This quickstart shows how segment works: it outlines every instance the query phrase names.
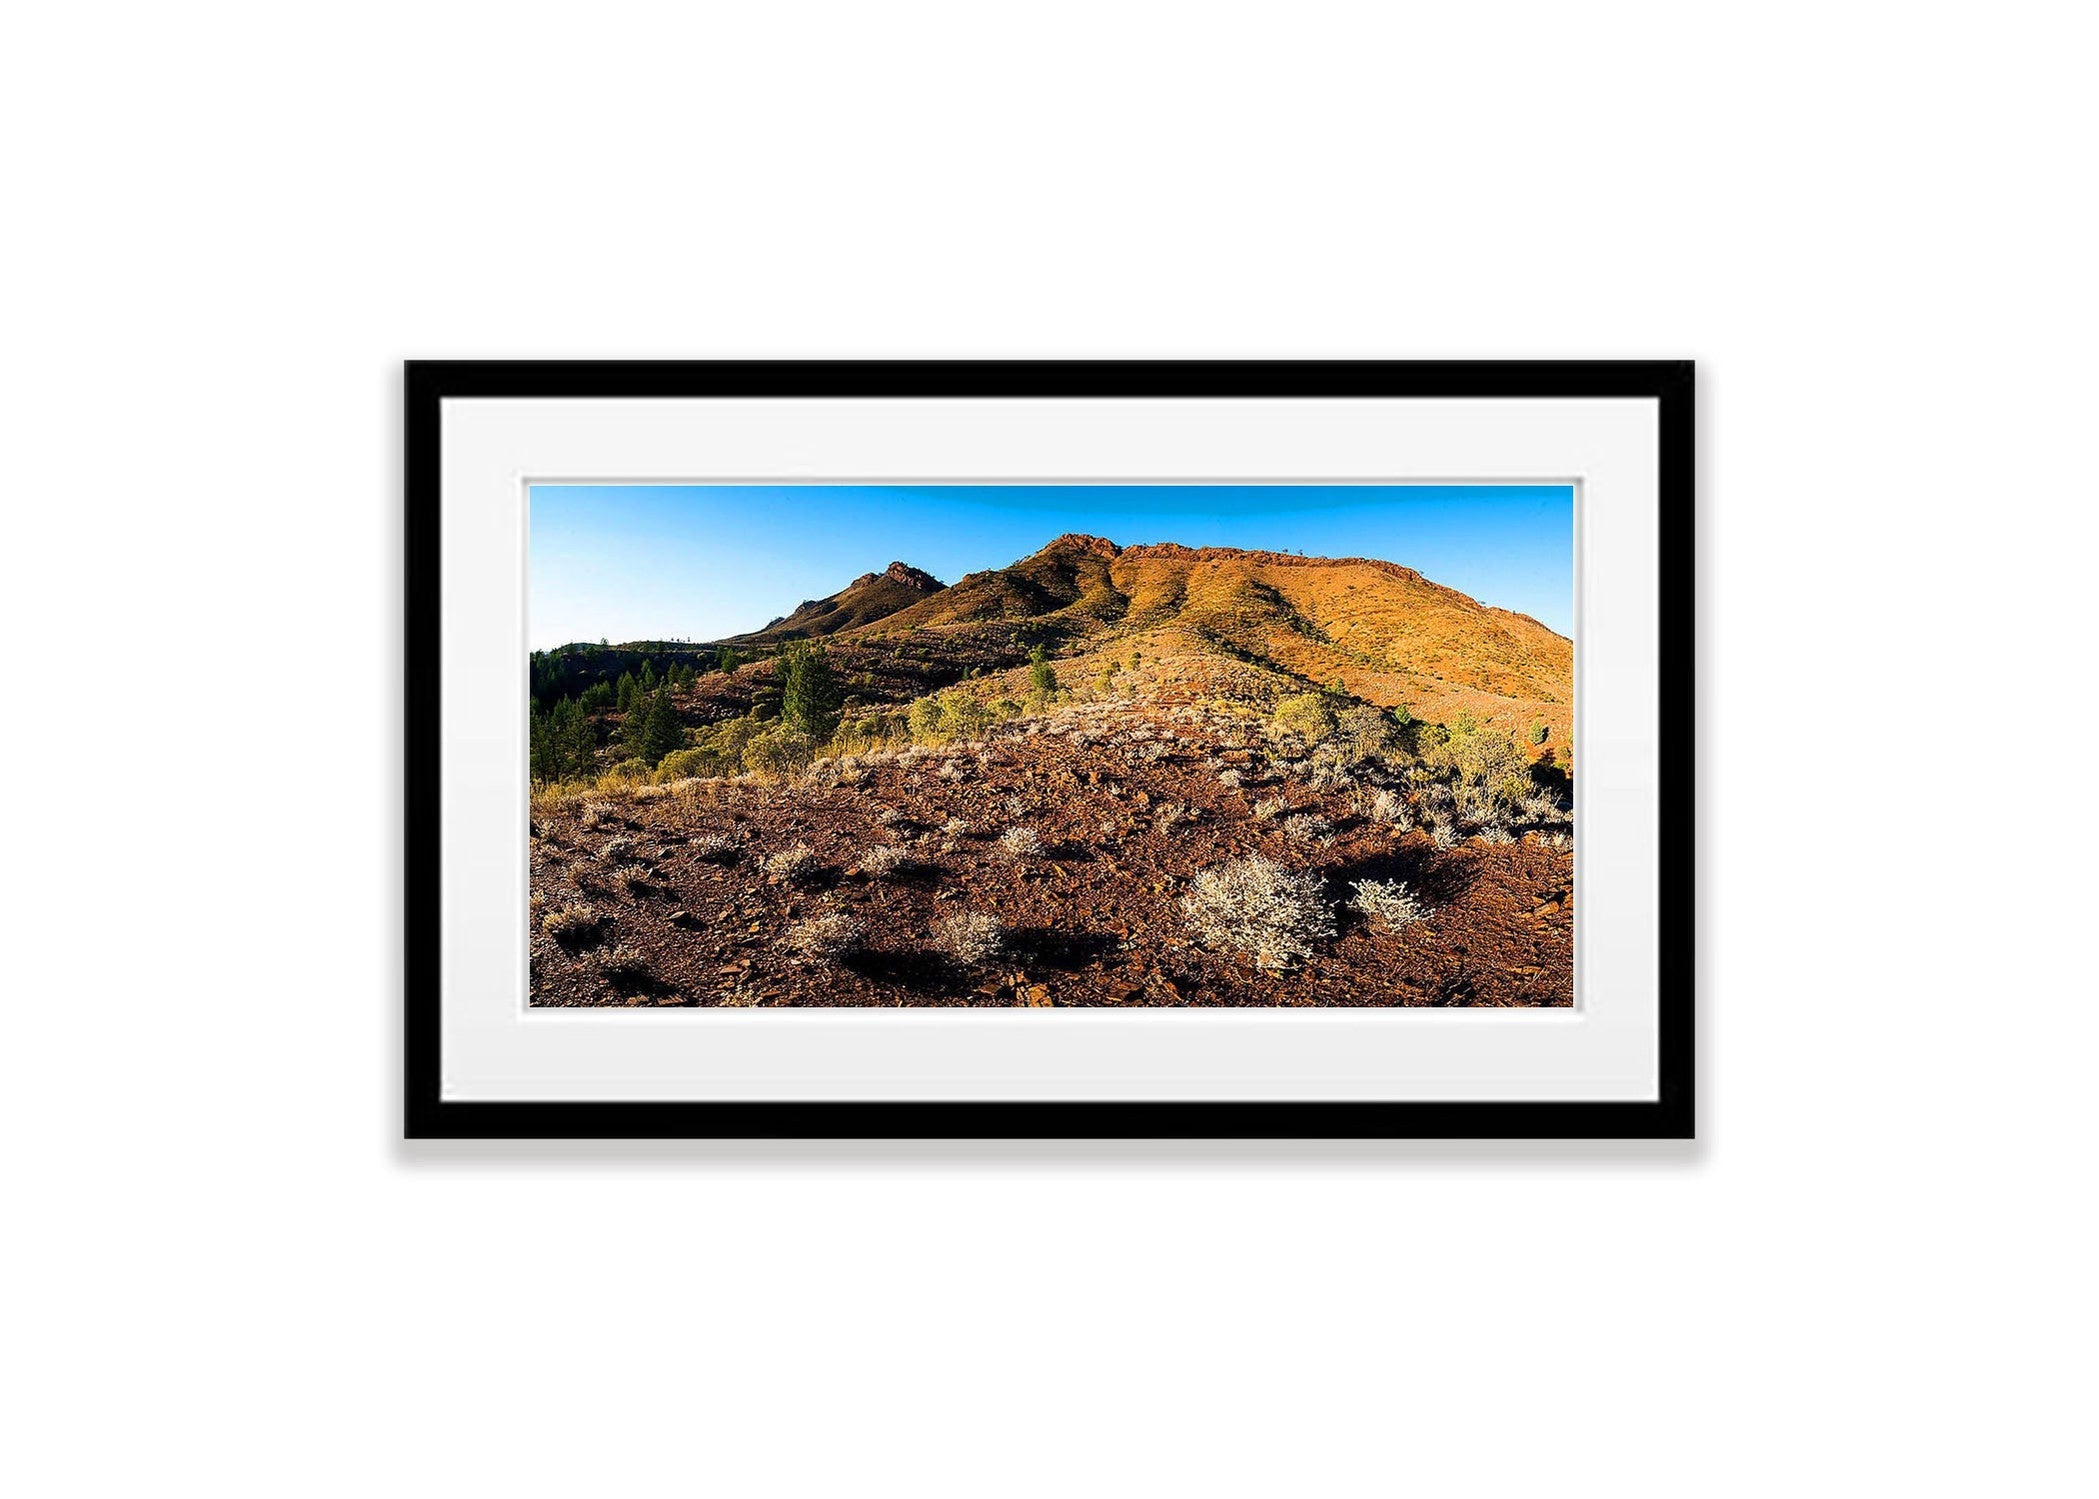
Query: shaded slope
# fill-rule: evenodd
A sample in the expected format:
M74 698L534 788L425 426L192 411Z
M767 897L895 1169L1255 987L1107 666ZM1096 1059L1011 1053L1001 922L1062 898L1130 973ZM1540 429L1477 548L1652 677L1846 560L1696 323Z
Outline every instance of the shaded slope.
M792 613L753 633L732 637L734 643L759 644L828 635L863 627L908 609L943 591L945 586L929 574L897 560L884 573L866 573L829 598L802 602Z

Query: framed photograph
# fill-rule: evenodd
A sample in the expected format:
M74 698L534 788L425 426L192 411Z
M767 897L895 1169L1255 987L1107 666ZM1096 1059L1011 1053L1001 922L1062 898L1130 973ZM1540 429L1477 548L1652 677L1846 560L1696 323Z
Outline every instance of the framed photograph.
M411 363L406 370L407 819L406 1130L411 1137L1686 1136L1692 1135L1693 375L1690 363L925 363Z

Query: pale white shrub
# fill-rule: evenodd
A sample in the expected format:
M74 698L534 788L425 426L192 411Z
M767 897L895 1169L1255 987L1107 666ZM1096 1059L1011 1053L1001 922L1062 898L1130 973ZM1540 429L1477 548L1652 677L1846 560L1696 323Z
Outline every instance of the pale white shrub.
M829 912L798 922L788 929L786 945L805 959L824 964L837 964L864 946L865 929L858 920L842 912Z
M1016 826L1007 829L998 839L998 847L1008 858L1021 859L1036 857L1043 853L1044 845L1038 834L1031 828L1024 826Z
M1003 949L1004 931L996 917L981 913L962 913L946 918L935 925L932 936L933 947L958 965L968 967L988 961Z
M863 872L875 879L887 878L902 869L910 860L905 850L894 845L880 844L871 847L863 854L859 862Z
M1332 843L1333 824L1325 817L1311 813L1299 813L1284 820L1281 826L1285 835L1293 840L1323 846Z
M1317 880L1257 854L1198 872L1181 907L1190 930L1204 946L1247 952L1263 968L1282 969L1309 955L1333 934L1333 918L1322 896Z
M725 864L732 863L741 855L741 847L734 839L723 835L710 834L694 838L687 847L700 861Z
M1362 880L1353 884L1350 905L1360 915L1380 922L1395 931L1429 914L1426 904L1401 881Z
M772 855L765 860L764 867L768 874L779 878L796 881L807 881L815 877L821 867L814 853L806 844L797 844Z

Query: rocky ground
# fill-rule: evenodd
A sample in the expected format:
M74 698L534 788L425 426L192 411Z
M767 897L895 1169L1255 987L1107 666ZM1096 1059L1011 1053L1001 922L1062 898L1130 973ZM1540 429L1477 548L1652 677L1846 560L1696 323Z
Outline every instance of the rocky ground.
M1379 758L1343 765L1272 737L1227 708L1151 700L1087 703L1000 725L975 743L887 752L824 763L798 782L699 779L537 808L531 838L531 994L535 1005L1567 1006L1572 998L1572 850L1565 816L1541 816L1529 827L1469 829L1429 810L1429 789ZM1299 960L1268 968L1226 943L1198 942L1182 905L1200 872L1255 853L1312 879L1334 926ZM1396 927L1351 905L1358 881L1401 881L1428 914ZM963 913L995 917L1003 938L995 956L959 959L941 948L943 926Z

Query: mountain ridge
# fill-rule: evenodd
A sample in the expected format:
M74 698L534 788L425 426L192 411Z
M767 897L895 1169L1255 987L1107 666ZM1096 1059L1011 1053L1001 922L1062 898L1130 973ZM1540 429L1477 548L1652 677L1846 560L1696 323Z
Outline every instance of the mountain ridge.
M1066 533L1004 567L975 570L948 584L900 560L731 643L764 647L814 637L881 652L915 636L950 657L1001 672L1036 644L1095 673L1119 652L1221 656L1302 686L1337 687L1364 700L1433 717L1469 713L1523 734L1542 722L1561 744L1571 733L1572 641L1528 615L1486 604L1400 563L1365 557L1310 557L1276 551L1159 542L1124 545L1087 533Z

